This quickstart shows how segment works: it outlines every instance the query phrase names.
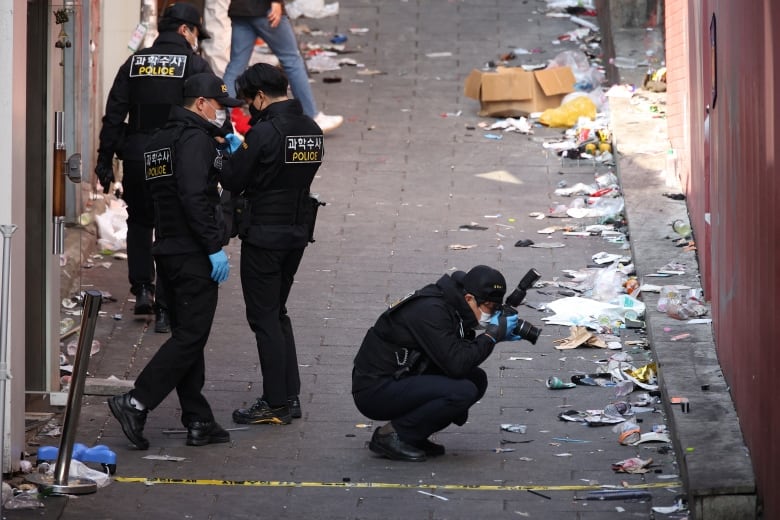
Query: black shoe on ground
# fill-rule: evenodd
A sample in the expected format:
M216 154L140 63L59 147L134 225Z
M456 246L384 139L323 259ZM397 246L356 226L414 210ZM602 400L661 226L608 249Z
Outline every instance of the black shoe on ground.
M193 446L201 446L209 444L224 443L230 442L230 434L214 421L194 421L189 424L187 435L186 445Z
M164 309L158 309L155 314L155 324L154 331L157 333L170 333L170 321L168 311Z
M131 397L129 393L118 395L108 398L108 405L112 414L119 422L125 435L136 448L140 450L145 450L149 448L149 443L147 439L143 437L143 432L148 412L148 410L139 410L132 406L130 401Z
M154 296L150 287L146 286L140 286L135 292L136 300L134 310L134 315L146 315L154 313Z
M422 450L415 447L401 440L398 436L397 432L391 432L387 434L381 434L378 427L375 431L369 444L369 449L374 453L385 457L392 460L409 461L417 462L426 460L426 453Z
M440 444L435 443L425 438L424 440L414 443L413 442L413 446L424 451L426 456L432 457L444 455L446 450L444 446Z
M266 424L285 425L290 424L292 418L289 406L285 405L276 407L271 407L266 401L261 398L256 400L254 404L248 408L234 410L232 417L234 422L240 424Z
M300 401L298 396L288 398L288 406L290 410L290 414L293 419L297 419L302 417L302 413Z

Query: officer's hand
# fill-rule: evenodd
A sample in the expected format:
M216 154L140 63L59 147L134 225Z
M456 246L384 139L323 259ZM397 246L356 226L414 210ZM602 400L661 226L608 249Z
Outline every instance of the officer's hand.
M114 180L113 159L113 155L110 155L101 153L98 156L95 168L95 173L102 187L104 193L108 193L111 184Z
M236 152L241 145L242 141L240 137L233 133L228 133L230 134L225 135L224 139L225 139L228 151L232 154Z
M211 279L218 283L222 283L228 279L230 269L226 253L222 250L221 250L208 256L212 266Z
M513 333L518 323L518 314L502 310L493 315L486 329L486 333L497 342L506 341L516 341L522 338Z

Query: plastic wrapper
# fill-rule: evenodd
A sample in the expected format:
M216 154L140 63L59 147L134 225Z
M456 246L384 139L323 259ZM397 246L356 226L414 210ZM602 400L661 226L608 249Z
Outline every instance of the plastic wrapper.
M564 128L569 128L574 126L582 116L591 120L595 119L597 111L596 106L592 100L587 96L579 96L557 108L548 109L543 112L539 120L541 124L549 127Z

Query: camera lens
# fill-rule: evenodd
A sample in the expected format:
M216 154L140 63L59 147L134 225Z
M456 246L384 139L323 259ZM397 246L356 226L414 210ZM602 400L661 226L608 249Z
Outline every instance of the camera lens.
M520 319L519 319L516 327L513 332L514 335L519 336L535 345L541 333L541 329L532 325L530 322Z

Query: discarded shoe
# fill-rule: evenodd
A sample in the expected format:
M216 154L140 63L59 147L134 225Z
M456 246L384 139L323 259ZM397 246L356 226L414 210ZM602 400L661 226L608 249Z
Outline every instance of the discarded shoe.
M143 437L143 432L148 412L148 410L139 410L132 406L130 402L131 397L129 393L114 396L108 399L108 405L112 414L119 422L125 435L137 449L142 450L148 449L149 443L147 439Z
M395 431L385 434L381 434L379 427L375 431L369 444L369 449L374 453L385 457L389 459L394 460L418 462L426 460L426 452L401 440Z
M285 425L290 424L292 419L290 407L287 405L276 407L271 407L264 399L260 398L250 407L245 409L235 409L232 416L234 422L240 424L264 424Z
M230 442L230 436L228 432L222 428L219 424L214 421L195 421L189 424L187 434L186 445L193 446L201 446L209 444L222 443Z

